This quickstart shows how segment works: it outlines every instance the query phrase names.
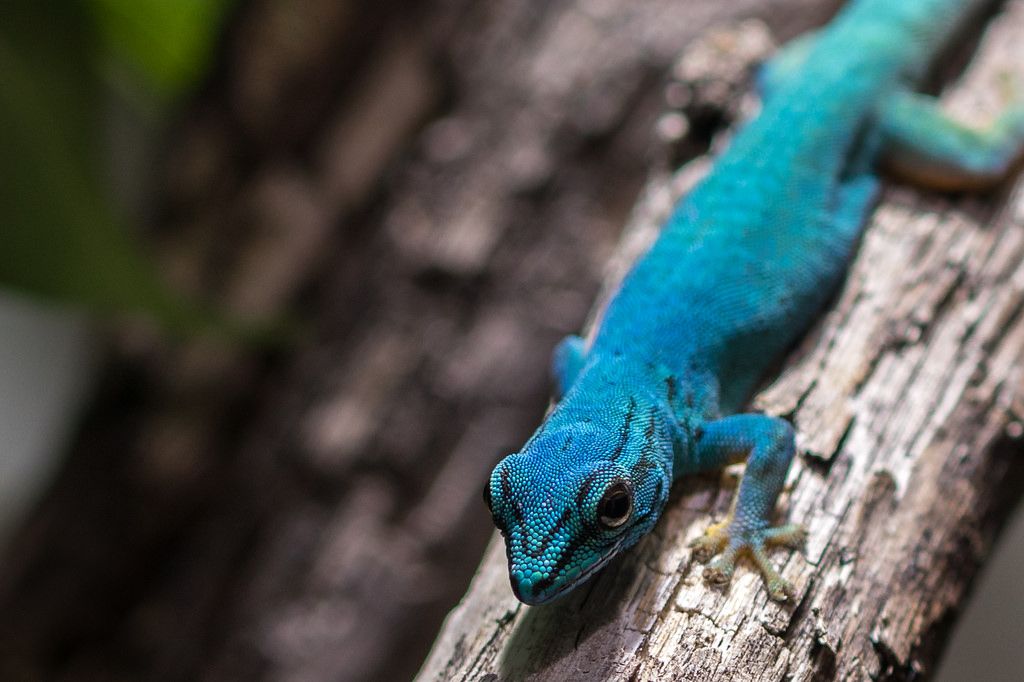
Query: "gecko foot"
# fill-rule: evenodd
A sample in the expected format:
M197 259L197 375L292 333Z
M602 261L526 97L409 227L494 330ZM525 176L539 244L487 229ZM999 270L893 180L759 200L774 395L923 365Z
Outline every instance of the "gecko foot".
M770 598L776 601L787 601L795 595L793 586L779 575L767 558L766 548L770 546L783 546L798 550L806 540L807 530L800 524L791 524L770 528L742 528L730 518L710 526L704 535L690 543L695 559L708 564L703 573L705 580L714 584L725 585L731 580L738 557L745 555L751 558L764 579Z

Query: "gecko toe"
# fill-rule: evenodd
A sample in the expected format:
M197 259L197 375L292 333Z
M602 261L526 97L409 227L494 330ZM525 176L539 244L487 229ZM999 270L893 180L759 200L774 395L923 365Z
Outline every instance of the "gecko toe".
M708 582L717 585L726 585L731 581L735 568L737 551L730 548L709 562L703 573L704 579Z
M724 585L731 581L738 558L745 555L750 557L763 578L770 598L775 601L784 602L794 598L795 590L792 584L780 576L767 558L766 548L770 546L782 546L794 549L802 547L807 537L807 530L800 524L790 524L772 528L748 529L740 527L730 519L722 523L711 526L705 535L690 544L695 559L707 565L703 573L704 579L711 584Z
M769 546L781 546L793 549L801 549L806 542L808 535L807 529L801 524L787 524L787 525L770 528L764 531L764 543Z
M714 557L725 549L729 541L728 526L726 522L711 525L706 531L704 535L690 542L689 546L693 551L693 558L701 563L708 563Z

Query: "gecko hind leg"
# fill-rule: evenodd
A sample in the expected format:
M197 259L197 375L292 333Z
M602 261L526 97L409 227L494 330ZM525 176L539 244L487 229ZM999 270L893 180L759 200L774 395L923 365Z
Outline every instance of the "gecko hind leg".
M887 169L919 185L942 190L982 189L996 184L1009 174L1024 153L1024 102L1009 107L987 127L970 127L952 119L943 112L934 98L905 91L898 91L886 99L878 113L878 124L882 142L882 159Z
M747 467L726 520L709 527L705 535L691 543L696 560L707 564L703 577L711 583L724 584L730 581L739 557L747 556L752 559L765 581L769 595L773 600L782 601L792 598L794 591L792 585L782 578L767 559L767 547L782 546L796 549L802 546L806 538L806 531L801 525L793 524L771 527L770 520L777 498L782 489L795 448L793 427L783 419L757 414L741 414L723 418L705 425L697 444L697 456L703 468L717 468L747 458Z

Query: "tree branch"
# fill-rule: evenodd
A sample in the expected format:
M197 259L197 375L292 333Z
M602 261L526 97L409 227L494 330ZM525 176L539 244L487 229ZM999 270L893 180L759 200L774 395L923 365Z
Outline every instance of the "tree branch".
M988 197L946 198L891 185L864 238L841 296L773 384L756 399L758 408L794 418L802 454L790 473L790 489L780 503L780 516L809 525L806 553L775 552L772 558L798 589L795 604L784 606L769 601L757 574L741 568L726 590L705 585L686 545L712 521L724 517L732 491L700 478L678 484L664 516L650 536L565 600L533 609L517 603L509 590L503 546L495 536L468 594L449 617L418 679L654 679L718 680L907 679L931 671L971 582L1021 488L1024 372L1024 183L1017 181ZM1024 3L1017 0L994 22L968 72L950 94L949 106L966 117L1004 108L998 81L1007 72L1019 78L1024 48L1017 37L1024 22ZM666 211L666 181L657 178L638 207L624 247L631 255L652 236ZM691 184L692 167L680 171L679 186Z

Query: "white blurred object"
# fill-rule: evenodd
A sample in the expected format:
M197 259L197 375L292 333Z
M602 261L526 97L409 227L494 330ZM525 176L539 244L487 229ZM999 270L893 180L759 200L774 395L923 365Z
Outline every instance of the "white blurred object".
M95 375L96 366L93 337L86 315L64 309L36 304L25 298L0 290L0 546L4 543L49 481L61 459Z

